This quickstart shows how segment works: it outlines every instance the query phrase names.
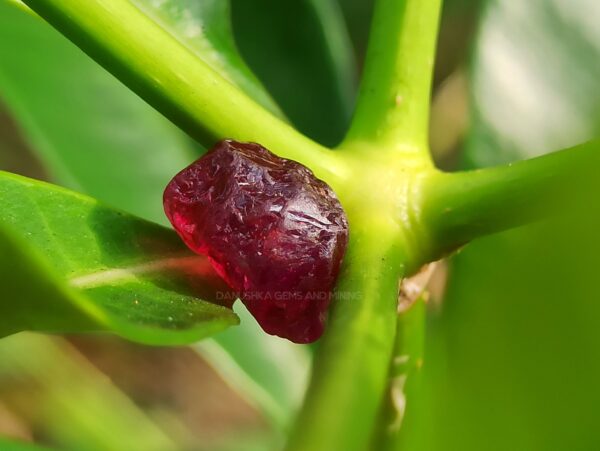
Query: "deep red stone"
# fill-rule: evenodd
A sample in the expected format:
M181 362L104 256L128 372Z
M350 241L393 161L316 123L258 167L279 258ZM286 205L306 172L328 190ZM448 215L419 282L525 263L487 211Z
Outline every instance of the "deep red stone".
M280 336L298 343L308 343L318 339L323 331L331 295L348 241L348 223L341 205L331 188L313 175L309 169L296 162L280 158L258 144L222 141L205 155L175 176L166 189L164 195L165 212L176 230L188 246L196 252L208 256L216 270L240 296L246 306L267 333Z

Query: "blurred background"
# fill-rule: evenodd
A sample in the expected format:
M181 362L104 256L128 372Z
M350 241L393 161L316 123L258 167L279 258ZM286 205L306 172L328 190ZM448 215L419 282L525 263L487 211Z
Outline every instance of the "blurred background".
M589 198L573 200L573 211L556 221L525 227L476 241L439 267L430 301L422 386L418 402L407 401L404 450L600 450L600 429L597 424L600 395L600 293L596 279L600 252L598 204ZM280 444L302 398L313 350L262 334L241 308L242 325L188 348L149 348L107 336L55 337L21 333L0 341L0 436L65 450L267 450ZM447 170L490 166L546 153L596 137L600 123L600 3L592 0L446 0L442 19L432 103L431 146L438 165ZM159 195L170 177L203 151L42 21L0 0L0 169L58 183L91 194L108 203L164 224ZM315 27L314 1L232 0L232 22L238 49L296 127L325 144L336 144L348 123L366 46L372 0L331 0L324 27ZM339 73L326 64L331 58L321 45L324 29L338 32L333 51ZM147 175L142 184L129 180L127 167L139 163Z

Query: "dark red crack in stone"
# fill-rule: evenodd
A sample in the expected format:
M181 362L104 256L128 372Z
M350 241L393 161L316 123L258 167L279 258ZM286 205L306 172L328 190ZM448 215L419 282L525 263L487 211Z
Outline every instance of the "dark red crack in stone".
M201 158L175 176L166 189L164 195L165 212L176 230L188 246L197 253L208 256L215 269L239 295L246 306L267 333L286 338L297 343L310 343L322 335L332 292L348 241L348 223L341 205L332 189L301 164L278 157L260 145L227 140L221 142Z

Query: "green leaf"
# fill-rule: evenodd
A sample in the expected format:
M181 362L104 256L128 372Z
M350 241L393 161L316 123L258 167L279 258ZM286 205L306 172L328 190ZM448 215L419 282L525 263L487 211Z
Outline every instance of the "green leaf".
M191 162L198 153L186 136L54 30L40 19L15 7L4 0L0 2L0 95L17 121L32 149L42 160L52 180L72 189L84 192L102 201L148 219L164 221L161 202L162 191L172 175Z
M0 93L8 102L34 150L48 166L54 181L86 193L117 207L157 222L165 222L161 201L162 190L170 178L193 159L196 152L180 132L45 23L6 5L0 0L0 59L11 63L0 67ZM211 351L202 353L237 390L252 403L258 406L280 427L285 427L299 403L303 392L310 358L308 350L265 334L241 306L245 318L241 325L204 342ZM223 11L222 2L203 2L190 4L191 12L197 12L213 4L214 11ZM197 38L187 45L201 45L202 39ZM9 265L10 259L0 258L0 265ZM174 20L173 25L181 27L182 23ZM222 21L217 30L226 27ZM254 389L240 389L252 385ZM173 2L162 2L176 7Z
M8 3L13 5L16 7L20 8L29 13L33 13L32 12L21 0L6 0Z
M465 157L466 165L479 167L508 162L540 155L549 151L570 147L595 137L600 131L600 92L597 88L597 82L600 77L600 35L593 19L600 13L599 3L592 0L556 0L552 2L534 0L525 2L488 1L471 66L471 87L473 124Z
M367 47L370 28L375 0L337 0L340 6L344 15L348 30L355 52L357 60L361 62L364 61Z
M230 5L229 0L204 0L200 1L184 0L132 0L136 5L172 34L184 45L231 82L236 85L273 113L281 115L279 108L246 64L239 54L232 34L230 14Z
M87 197L50 185L0 171L0 197L2 204L0 215L0 283L3 288L0 329L4 335L23 330L36 330L50 332L72 332L108 330L135 341L153 344L179 344L192 342L217 332L237 322L236 316L227 308L197 298L216 299L216 293L226 289L205 258L191 254L181 243L175 233L161 227L108 208Z
M299 130L326 145L338 144L348 125L354 101L356 70L352 49L342 14L336 0L303 0L288 2L277 0L232 0L234 32L241 52L252 69L267 87L285 113Z
M409 430L422 449L452 451L524 449L531 450L554 450L597 449L600 443L600 433L593 419L597 418L600 338L600 291L597 282L600 218L597 203L599 184L573 197L573 203L582 203L557 221L525 227L472 243L452 259L448 292L442 306L442 314L431 321L425 360L424 405L418 428ZM473 124L464 158L465 166L480 167L513 161L566 147L596 137L600 129L600 93L596 87L600 74L600 36L595 18L600 14L600 4L592 0L532 0L523 2L495 0L488 2L471 66Z

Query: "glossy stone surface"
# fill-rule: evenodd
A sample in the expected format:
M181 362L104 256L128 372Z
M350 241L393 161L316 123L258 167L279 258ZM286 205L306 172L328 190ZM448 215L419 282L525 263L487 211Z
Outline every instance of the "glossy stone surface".
M329 186L315 177L309 169L298 163L280 158L258 144L222 141L201 158L175 176L166 189L164 195L165 212L176 230L188 246L196 252L208 256L216 270L238 294L265 332L299 343L313 342L322 335L332 292L348 241L348 223L344 212L336 196Z

